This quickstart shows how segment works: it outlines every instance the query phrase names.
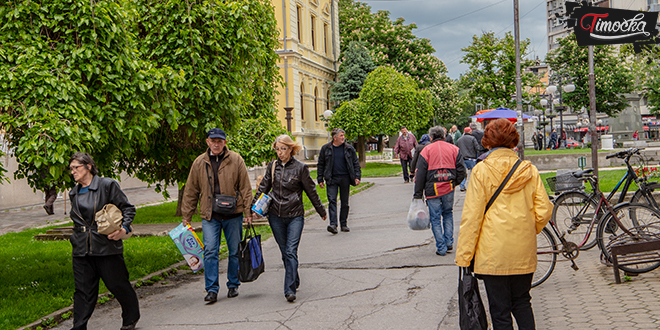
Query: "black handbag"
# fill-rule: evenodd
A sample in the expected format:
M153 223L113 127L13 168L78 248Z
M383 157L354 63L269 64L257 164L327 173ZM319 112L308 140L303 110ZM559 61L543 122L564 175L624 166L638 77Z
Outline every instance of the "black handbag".
M458 296L459 300L459 322L461 330L484 330L488 329L488 323L485 308L481 298L477 279L468 267L460 267L459 272Z
M257 279L261 273L265 271L265 266L262 252L261 239L261 235L256 234L256 232L253 226L249 225L245 232L244 239L239 244L239 269L238 276L240 282L251 282Z
M236 196L217 194L214 195L213 200L212 209L213 213L216 213L224 215L232 215L236 213L237 198L238 192ZM213 186L210 179L209 182L211 192L213 192ZM211 178L208 171L208 164L206 164L207 177Z

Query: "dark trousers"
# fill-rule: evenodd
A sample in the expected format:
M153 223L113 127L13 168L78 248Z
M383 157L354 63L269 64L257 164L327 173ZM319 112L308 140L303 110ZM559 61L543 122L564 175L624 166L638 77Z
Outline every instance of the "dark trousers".
M103 279L106 286L112 294L116 297L122 308L122 326L131 324L140 318L138 298L136 293L129 281L129 275L122 255L112 255L110 256L101 256L73 257L73 271L75 284L73 317L74 323L72 330L83 329L87 329L87 323L93 312L98 299L99 279Z
M412 160L410 159L405 159L407 160L401 159L400 158L401 167L402 165L403 177L405 182L409 182L410 178L409 173L409 169L411 173L414 170L410 167L411 165Z
M332 182L327 183L327 196L329 204L328 209L330 225L337 226L337 197L339 192L341 202L341 206L339 220L341 227L347 226L347 219L349 211L350 176L339 176L332 178Z
M493 326L493 330L513 330L513 323L511 315L515 317L519 330L526 330L535 329L535 323L534 316L531 304L531 297L529 293L533 276L533 274L526 274L522 275L511 275L505 276L481 275L486 289Z

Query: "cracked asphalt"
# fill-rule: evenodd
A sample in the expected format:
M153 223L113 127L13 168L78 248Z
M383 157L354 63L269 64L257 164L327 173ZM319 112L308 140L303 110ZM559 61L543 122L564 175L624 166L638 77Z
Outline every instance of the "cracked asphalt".
M263 243L266 271L255 282L241 284L237 298L227 299L222 284L218 302L207 305L203 300L205 294L203 276L165 290L140 297L141 318L137 329L412 329L458 329L457 292L458 270L453 261L453 252L443 257L436 255L431 231L411 231L405 221L414 186L398 178L366 179L376 184L372 188L351 197L349 221L350 233L329 234L326 230L327 223L314 214L307 217L299 251L301 285L295 303L287 303L283 293L284 271L279 250L272 238ZM552 276L538 288L532 289L533 305L538 329L660 329L660 270L638 276L623 284L615 284L612 269L599 263L597 248L582 253L576 261L581 270L573 272L568 262L559 262ZM89 329L118 329L121 325L121 310L116 303L99 306L89 322ZM456 240L465 195L457 190L455 196L454 219ZM221 283L226 277L226 259L220 262ZM61 323L59 329L70 329L71 320ZM486 294L482 284L482 298L487 306Z

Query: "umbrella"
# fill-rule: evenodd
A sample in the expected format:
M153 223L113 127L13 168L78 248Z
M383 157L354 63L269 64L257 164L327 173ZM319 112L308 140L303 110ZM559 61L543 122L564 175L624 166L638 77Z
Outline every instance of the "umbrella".
M516 122L517 118L517 112L513 110L506 108L501 107L496 109L485 112L474 116L470 116L470 118L476 118L478 122L482 122L485 120L495 119L500 118L504 118L508 119L513 122ZM523 114L523 120L527 119L531 119L533 117Z

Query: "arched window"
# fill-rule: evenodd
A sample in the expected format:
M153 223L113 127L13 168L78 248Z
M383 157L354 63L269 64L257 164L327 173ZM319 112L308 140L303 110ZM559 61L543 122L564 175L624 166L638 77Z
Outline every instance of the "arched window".
M314 94L314 107L315 121L318 121L319 117L318 116L318 87L315 87Z
M304 86L301 82L300 89L300 108L301 120L304 120Z

